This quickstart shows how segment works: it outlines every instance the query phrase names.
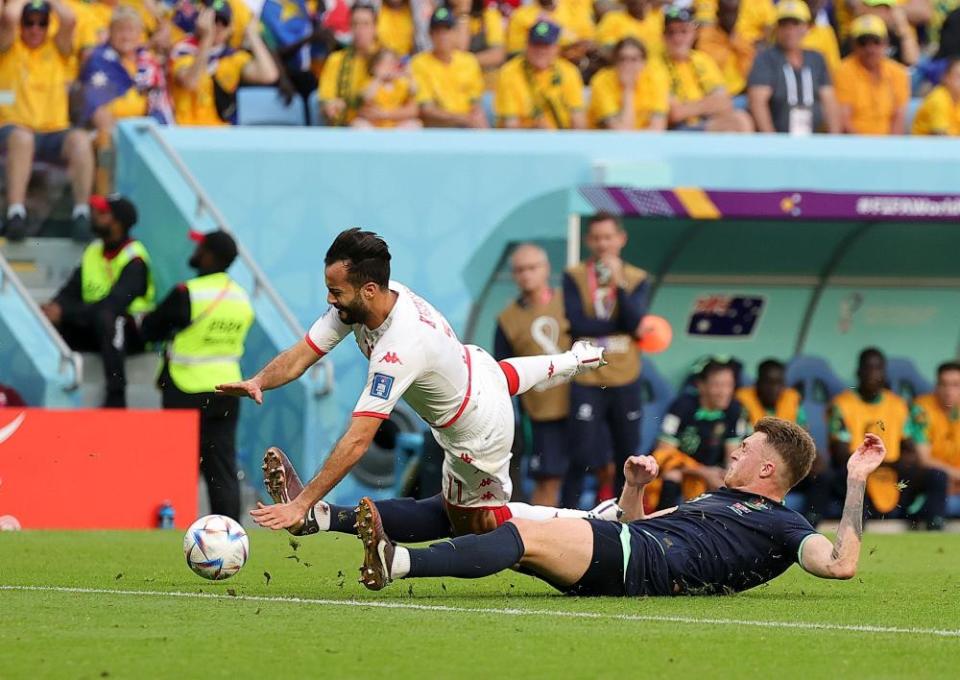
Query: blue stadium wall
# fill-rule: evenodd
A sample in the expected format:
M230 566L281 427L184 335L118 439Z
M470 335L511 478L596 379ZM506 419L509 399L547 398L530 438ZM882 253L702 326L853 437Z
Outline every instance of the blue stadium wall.
M322 259L331 238L346 226L358 225L381 232L392 246L394 276L434 302L461 334L470 326L475 343L490 346L493 312L510 293L503 281L503 255L512 242L537 239L549 247L555 268L562 267L568 214L588 210L575 188L599 182L650 188L697 187L719 190L816 190L854 192L952 193L960 181L960 141L923 139L743 137L722 135L424 131L420 132L348 132L320 129L244 128L208 130L171 128L161 131L210 195L305 327L326 307ZM865 286L863 321L838 337L836 315L849 290L828 287L813 316L807 351L827 356L843 379L850 380L854 352L867 344L878 344L893 354L916 356L919 368L928 373L939 359L954 355L960 333L960 292L945 275L907 288L895 276ZM119 188L148 211L142 233L160 264L161 291L185 275L185 223L198 220L170 162L136 121L122 124L119 131ZM703 340L678 333L673 348L655 360L663 372L676 381L695 356L709 352L733 353L750 362L769 354L790 356L822 262L812 261L794 273L809 273L812 283L761 287L768 299L766 317L750 339ZM366 364L349 340L331 356L337 372L336 390L323 404L315 435L305 440L294 419L269 431L276 444L312 449L296 456L313 468L342 430L365 377ZM730 279L738 270L738 244L735 234L703 282L662 285L652 308L681 328L693 300L704 294L750 293L759 290ZM887 262L919 258L915 267L923 277L923 251L911 244L911 225L902 225L893 235L859 244L848 256L852 262L875 261L876 278L883 279ZM927 240L939 248L960 246L952 230ZM777 241L783 234L772 227L760 237ZM896 311L919 307L924 309L899 320Z

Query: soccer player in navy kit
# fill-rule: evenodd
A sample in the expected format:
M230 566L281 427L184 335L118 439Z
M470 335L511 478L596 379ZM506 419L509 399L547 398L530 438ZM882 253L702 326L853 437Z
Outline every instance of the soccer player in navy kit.
M625 464L626 485L620 500L622 523L580 519L558 519L541 522L512 520L483 536L465 536L417 550L394 545L383 531L376 505L364 498L358 509L358 532L366 547L360 580L370 589L378 590L397 578L452 576L466 578L483 577L517 565L567 593L584 596L725 594L750 589L779 576L795 562L808 572L822 578L851 579L856 573L862 537L864 493L867 477L880 465L886 453L882 439L870 433L851 455L847 465L847 495L835 543L815 531L804 518L781 503L789 489L806 476L816 455L815 445L806 430L788 421L770 417L759 420L754 431L731 456L723 488L646 517L642 503L644 487L658 475L656 460L649 456L632 456Z

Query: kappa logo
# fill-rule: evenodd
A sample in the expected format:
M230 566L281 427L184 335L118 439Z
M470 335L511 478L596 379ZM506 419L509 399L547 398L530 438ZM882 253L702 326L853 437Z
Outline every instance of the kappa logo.
M1 444L12 437L20 427L24 421L27 413L22 413L7 425L0 429L0 444Z
M546 377L550 378L553 377L555 370L554 363L551 361L548 368L548 376Z
M386 352L382 358L380 359L380 363L399 364L403 363L399 358L396 352Z

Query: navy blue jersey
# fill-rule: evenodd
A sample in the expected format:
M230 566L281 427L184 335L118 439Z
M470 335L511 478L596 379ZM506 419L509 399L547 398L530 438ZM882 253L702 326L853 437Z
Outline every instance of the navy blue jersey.
M671 514L630 523L632 553L626 581L628 594L672 595L689 594L722 594L750 589L777 577L799 559L799 550L804 539L816 532L804 517L776 501L754 494L723 488L682 504Z
M698 397L694 395L683 395L674 401L663 418L659 440L694 458L700 463L707 466L724 466L726 458L726 445L729 443L738 445L743 438L749 434L749 426L742 405L734 399L725 411L713 411L702 408Z

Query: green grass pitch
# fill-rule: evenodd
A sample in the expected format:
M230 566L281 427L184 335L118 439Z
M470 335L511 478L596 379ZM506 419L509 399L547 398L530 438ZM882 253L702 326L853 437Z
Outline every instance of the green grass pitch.
M305 537L295 551L285 534L251 531L251 558L238 576L216 584L193 575L183 563L180 532L0 533L0 678L325 678L659 678L810 678L959 677L960 655L960 534L866 535L859 576L848 582L827 582L807 576L796 567L771 584L737 596L624 600L563 597L530 577L512 574L481 580L436 579L398 582L382 593L368 593L356 581L360 550L357 539L342 534Z

